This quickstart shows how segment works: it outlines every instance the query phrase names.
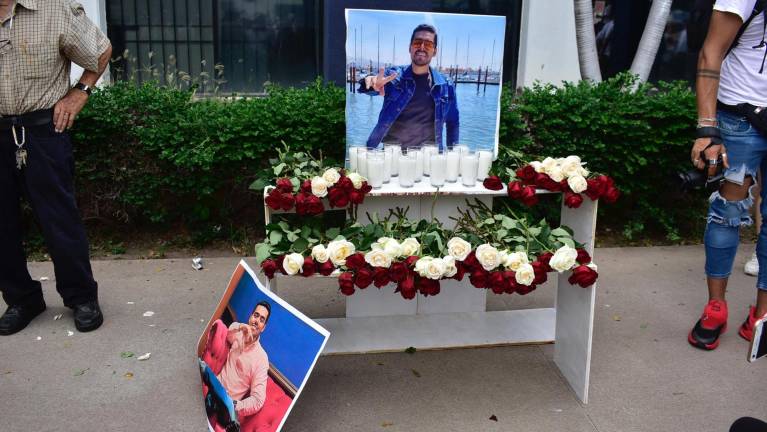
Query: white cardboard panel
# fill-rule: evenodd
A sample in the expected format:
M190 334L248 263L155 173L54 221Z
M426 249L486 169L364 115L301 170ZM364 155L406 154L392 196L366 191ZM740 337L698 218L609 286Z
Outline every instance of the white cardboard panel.
M372 284L367 288L362 290L357 289L354 294L346 298L346 318L384 316L415 315L417 311L417 299L408 300L404 299L399 293L394 293L396 287L393 283L379 289Z
M486 306L487 290L474 288L468 281L468 274L463 281L447 280L440 281L440 295L425 297L418 294L418 314L430 314L460 312L482 312L486 310Z

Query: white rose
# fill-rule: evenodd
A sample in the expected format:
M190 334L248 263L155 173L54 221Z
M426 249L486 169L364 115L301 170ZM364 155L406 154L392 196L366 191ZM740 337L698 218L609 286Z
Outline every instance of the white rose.
M532 265L528 263L525 263L520 265L518 269L515 273L515 278L516 282L523 285L530 286L533 282L535 278L534 269Z
M328 261L329 257L329 253L327 249L324 245L317 245L312 248L311 255L314 260L320 263L324 263Z
M355 189L359 189L363 186L363 182L367 180L362 176L359 174L355 172L351 173L347 176L349 178L353 185Z
M449 278L453 277L458 271L456 264L456 259L451 256L447 256L442 259L445 266L444 277Z
M546 157L541 163L541 168L542 172L543 172L550 175L554 168L559 166L559 163L557 159L554 159L550 157Z
M477 248L476 253L476 257L482 266L486 271L491 271L498 267L499 263L499 254L497 249L489 244L482 244Z
M548 173L549 177L556 182L560 182L566 177L559 166L554 166Z
M402 248L399 242L395 239L387 237L381 237L376 243L393 259L398 257L402 255Z
M465 240L458 237L454 237L448 241L447 245L448 249L448 253L457 260L461 261L465 260L468 255L471 251L471 244Z
M563 272L571 269L575 263L577 256L577 250L566 245L563 246L555 252L550 261L550 267L559 272Z
M568 156L567 158L563 159L561 165L561 169L565 177L570 177L574 175L579 174L581 167L581 159L577 156Z
M300 272L304 263L304 259L302 255L297 253L293 253L286 256L283 261L283 267L285 271L288 275L294 275Z
M420 248L420 244L416 239L411 237L412 238L408 238L401 243L401 256L407 257L417 255Z
M587 178L588 177L590 173L589 170L584 167L581 167L578 172L578 174L579 174L585 178Z
M433 258L428 256L425 256L416 261L414 268L417 273L422 277L426 277L426 268L431 260L433 260Z
M446 267L445 262L440 258L432 258L426 265L424 271L424 276L430 279L437 280L441 279L445 273Z
M323 174L322 178L327 182L328 186L331 186L338 182L340 178L340 174L335 168L331 168L327 170Z
M328 244L327 249L331 261L336 267L340 266L345 265L347 257L355 253L355 246L350 242L346 240L335 240L337 241L332 241Z
M503 262L503 265L508 269L516 272L524 264L528 264L529 262L526 252L514 252L509 254Z
M365 261L373 267L390 268L392 261L392 257L388 255L385 251L381 250L373 250L365 254Z
M587 182L585 178L579 174L572 175L574 176L569 177L567 181L570 188L573 192L578 193L582 192L586 190L588 186Z
M316 196L321 198L326 196L328 192L328 184L323 177L316 176L312 178L311 183L312 193Z
M542 163L538 161L533 161L529 163L537 173L543 172L543 170Z

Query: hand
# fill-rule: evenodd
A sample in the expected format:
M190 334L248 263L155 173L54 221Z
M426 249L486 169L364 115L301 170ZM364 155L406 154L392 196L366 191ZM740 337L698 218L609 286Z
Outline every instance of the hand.
M398 75L397 73L393 73L388 76L384 76L384 68L380 67L378 75L365 77L365 85L367 89L372 88L380 94L378 95L385 96L385 85L395 79Z
M87 102L89 96L85 92L75 89L70 89L68 93L60 100L55 105L53 119L55 131L59 133L71 128L75 119Z
M239 328L239 329L243 336L243 341L245 345L248 345L254 342L255 339L254 330L251 326L246 324L242 324Z
M707 137L696 139L691 150L691 160L693 164L697 169L701 170L705 168L705 160L701 159L701 150L704 154L704 159L709 160L717 160L721 154L724 168L729 168L729 164L728 159L724 145L713 145L705 149L711 142L711 138ZM708 176L711 177L716 173L717 166L712 164L708 168Z

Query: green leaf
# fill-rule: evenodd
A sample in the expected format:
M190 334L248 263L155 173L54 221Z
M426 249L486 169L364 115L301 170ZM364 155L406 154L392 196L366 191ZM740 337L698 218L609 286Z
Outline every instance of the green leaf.
M283 237L283 233L278 231L271 231L269 234L269 241L271 245L276 245L278 244L282 241Z
M303 238L298 238L293 244L293 245L292 249L296 251L297 252L302 252L306 250L308 246L309 243L307 239Z
M576 247L574 242L572 239L568 238L560 238L559 240L564 244L572 248L574 248Z
M557 237L570 237L570 233L561 227L560 227L551 231L551 235Z
M507 229L513 229L517 227L517 222L507 216L503 216L502 222L502 226Z
M267 182L263 179L259 178L251 183L249 187L250 190L261 191L267 186Z
M340 229L338 228L329 228L325 233L326 237L329 239L334 239L340 235Z
M134 357L134 353L132 352L121 352L120 356L124 359Z
M272 246L266 243L260 243L256 248L256 261L260 264L271 256Z
M281 163L279 164L273 168L275 177L276 176L280 176L280 175L284 169L285 169L286 165L285 163Z
M287 240L292 243L297 241L296 240L300 238L299 237L296 233L292 232L288 232L287 235Z

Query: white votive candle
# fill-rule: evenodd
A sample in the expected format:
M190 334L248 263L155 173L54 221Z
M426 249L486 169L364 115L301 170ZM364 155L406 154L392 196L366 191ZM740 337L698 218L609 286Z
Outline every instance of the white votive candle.
M414 182L421 182L424 174L424 164L423 151L419 149L417 150L411 151L407 154L414 153L416 158L415 167Z
M478 157L477 180L484 181L488 177L489 173L492 163L492 159L493 153L490 151L477 151Z
M367 175L368 183L374 188L380 188L384 182L384 164L385 166L384 155L380 152L367 152Z
M398 167L399 157L402 153L400 144L388 143L384 145L384 150L391 153L391 176L397 176L399 172Z
M460 151L452 150L447 153L446 158L446 168L445 181L452 183L457 181L459 173L460 159Z
M425 145L422 147L424 164L423 174L428 177L431 173L430 165L431 161L430 156L433 154L438 153L438 148L434 145Z
M430 160L429 164L431 171L430 179L432 186L439 187L443 186L445 182L446 166L446 155L443 153L431 153L429 158Z
M364 177L367 177L368 170L367 167L367 159L368 153L367 149L359 149L357 152L357 169L359 174Z
M409 154L401 154L398 161L399 169L399 185L404 188L408 188L413 187L416 171L417 155L408 153Z
M476 153L465 152L462 155L460 167L461 173L461 178L463 186L471 187L475 186L477 177L478 157Z
M392 166L392 158L393 156L391 151L384 151L383 154L384 161L383 172L383 183L389 183L391 178Z
M357 164L357 154L359 147L350 147L348 150L348 165L350 172L356 172L358 171Z

